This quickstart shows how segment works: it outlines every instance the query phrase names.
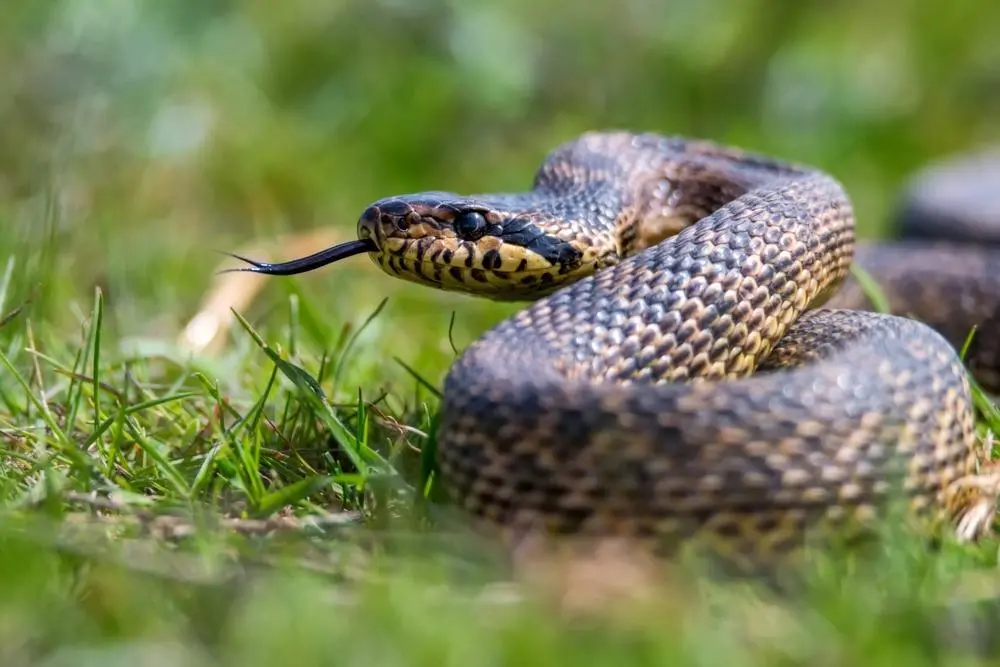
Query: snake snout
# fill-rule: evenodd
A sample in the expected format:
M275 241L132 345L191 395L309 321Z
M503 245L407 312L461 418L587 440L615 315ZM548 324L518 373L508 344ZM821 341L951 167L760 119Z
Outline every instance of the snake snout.
M356 232L358 239L364 239L373 242L380 252L384 251L387 238L396 235L405 230L401 229L396 217L390 213L386 213L377 203L367 207L358 219Z
M449 231L458 212L454 206L446 206L444 196L410 195L387 198L376 202L366 208L359 219L358 228L358 236L366 235L382 245L386 239L396 239L408 241L431 236L436 237L445 237L455 235Z

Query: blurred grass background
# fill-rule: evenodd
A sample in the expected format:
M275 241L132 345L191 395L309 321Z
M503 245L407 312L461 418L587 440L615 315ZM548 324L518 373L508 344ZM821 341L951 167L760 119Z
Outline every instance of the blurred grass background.
M0 257L22 258L6 306L32 294L31 312L53 326L74 328L98 284L108 297L107 325L122 335L171 340L195 311L223 251L285 231L331 227L331 240L353 233L356 217L369 201L389 194L430 189L476 192L525 188L547 150L585 130L615 127L702 136L818 165L844 181L856 203L862 236L884 235L900 184L927 161L1000 139L1000 5L982 0L788 3L771 0L625 0L619 3L540 3L529 0L377 0L204 2L120 0L5 0L0 32ZM363 258L296 282L330 314L357 319L388 294L387 319L394 331L374 329L387 347L433 379L440 377L452 353L446 337L452 309L456 311L455 338L460 347L511 308L427 291L381 275ZM290 281L275 281L266 294L279 293Z

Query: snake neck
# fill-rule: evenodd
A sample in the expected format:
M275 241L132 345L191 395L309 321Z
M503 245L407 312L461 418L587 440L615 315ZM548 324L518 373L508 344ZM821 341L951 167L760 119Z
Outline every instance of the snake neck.
M587 134L552 151L537 173L532 194L549 216L563 220L568 212L586 212L576 227L587 245L605 247L600 268L659 244L753 189L778 178L801 176L804 172L796 165L748 153L706 141L694 141L686 138L624 132L596 132Z
M618 263L534 303L487 338L489 355L512 354L508 366L537 375L542 364L527 359L525 348L548 351L548 363L561 378L654 383L741 376L751 372L800 314L823 302L845 277L853 252L853 214L849 199L837 180L813 170L708 143L646 135L604 133L585 136L556 150L538 172L535 190L552 210L566 210L568 214L547 215L552 228L568 235L598 233L613 237ZM519 342L500 353L503 340Z

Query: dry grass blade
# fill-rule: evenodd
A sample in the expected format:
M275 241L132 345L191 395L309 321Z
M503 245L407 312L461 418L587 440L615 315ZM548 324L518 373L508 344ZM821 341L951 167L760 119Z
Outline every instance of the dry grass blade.
M182 349L202 354L216 354L222 351L233 322L232 311L245 311L265 287L270 277L247 272L218 273L213 277L211 285L204 296L197 312L184 327L178 339L178 345ZM238 254L268 260L311 254L338 241L334 229L318 229L307 232L281 236L270 242L259 240L240 248ZM216 269L220 270L232 264L232 260L223 260Z

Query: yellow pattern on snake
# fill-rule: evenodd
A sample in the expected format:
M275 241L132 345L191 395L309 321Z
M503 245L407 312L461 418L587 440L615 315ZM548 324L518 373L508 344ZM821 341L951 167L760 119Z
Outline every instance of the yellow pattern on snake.
M440 475L459 505L489 524L510 530L630 538L653 542L668 550L694 536L732 553L780 553L797 545L810 526L844 527L876 517L890 494L900 490L918 517L945 517L956 509L952 483L976 469L974 410L965 369L956 351L973 325L990 324L1000 312L1000 264L994 250L918 242L856 248L853 206L839 182L819 170L700 140L613 131L588 133L551 151L528 192L471 196L434 192L384 198L368 207L358 223L359 240L283 264L254 263L253 271L287 276L365 251L389 274L430 286L503 300L535 300L466 348L446 377L437 445ZM886 290L895 309L922 319L873 312L847 271L859 256ZM1000 366L995 330L972 346L968 365L986 381L994 379Z

